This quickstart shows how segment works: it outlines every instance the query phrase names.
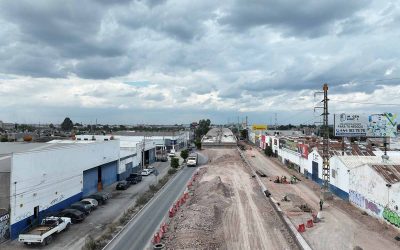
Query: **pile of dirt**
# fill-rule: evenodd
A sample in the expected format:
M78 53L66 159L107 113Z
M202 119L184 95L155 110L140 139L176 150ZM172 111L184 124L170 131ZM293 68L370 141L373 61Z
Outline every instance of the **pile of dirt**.
M203 181L199 184L197 184L194 192L188 203L184 205L171 221L170 227L166 236L167 240L165 242L167 249L211 249L224 248L225 244L223 234L221 227L223 210L231 205L231 191L228 185L224 184L219 176L207 181Z

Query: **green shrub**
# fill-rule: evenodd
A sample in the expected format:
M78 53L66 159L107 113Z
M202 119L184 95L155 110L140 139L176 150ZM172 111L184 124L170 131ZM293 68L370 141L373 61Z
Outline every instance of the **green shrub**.
M172 168L178 168L179 166L179 159L174 157L172 158L171 159L171 163L170 164Z
M172 168L168 170L168 175L172 175L176 173L178 171L176 169Z

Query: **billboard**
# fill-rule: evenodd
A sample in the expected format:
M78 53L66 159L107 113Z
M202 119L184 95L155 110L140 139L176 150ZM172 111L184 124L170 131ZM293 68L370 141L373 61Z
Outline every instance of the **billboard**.
M397 133L397 124L396 117L397 119L397 114L387 113L383 113L385 114L374 114L369 116L368 119L368 136L373 137L396 137Z
M253 132L255 130L266 130L267 129L267 125L257 124L253 124L252 127Z
M374 114L370 115L350 114L343 113L341 114L335 114L334 119L334 128L335 136L352 137L395 137L397 134L397 120L396 122L397 115L392 113Z
M335 136L352 137L365 137L367 136L368 120L367 116L355 114L349 114L344 113L340 114L335 114L334 117L334 130Z
M308 159L308 155L309 153L308 149L308 145L304 144L298 144L298 151L301 155L303 158Z

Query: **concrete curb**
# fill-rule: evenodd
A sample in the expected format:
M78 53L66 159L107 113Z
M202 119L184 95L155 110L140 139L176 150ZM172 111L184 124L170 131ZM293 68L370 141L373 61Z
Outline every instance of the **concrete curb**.
M312 250L312 249L302 236L297 230L291 221L277 204L277 201L273 198L272 194L270 197L266 197L271 204L281 220L291 235L295 240L296 243L301 249L306 250ZM250 169L252 173L255 177L264 195L266 190L269 192L265 185L264 185L255 171L251 166L251 165L243 154L240 150L238 147L238 149L239 153L242 159L245 163Z
M107 248L111 243L114 240L123 232L126 228L141 212L143 210L150 204L154 201L155 197L170 183L171 183L171 179L172 180L182 173L182 171L181 171L177 173L173 176L173 177L169 179L167 183L155 193L151 199L132 217L121 229L103 248L101 249L103 250L107 249Z

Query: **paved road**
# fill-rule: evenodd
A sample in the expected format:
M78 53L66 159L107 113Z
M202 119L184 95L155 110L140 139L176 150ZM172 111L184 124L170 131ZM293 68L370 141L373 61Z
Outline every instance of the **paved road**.
M132 249L136 250L141 249L146 249L154 233L159 227L171 206L183 192L188 181L197 168L186 167L181 170L153 200L138 214L134 220L130 222L120 235L109 244L105 249L109 250L113 249L117 250L122 249ZM205 164L208 160L207 158L199 154L199 164Z

